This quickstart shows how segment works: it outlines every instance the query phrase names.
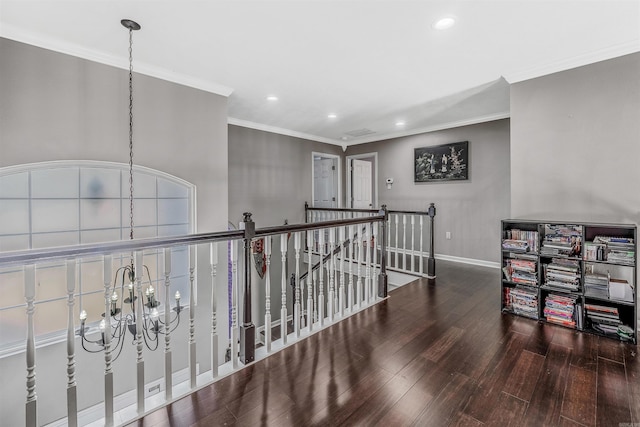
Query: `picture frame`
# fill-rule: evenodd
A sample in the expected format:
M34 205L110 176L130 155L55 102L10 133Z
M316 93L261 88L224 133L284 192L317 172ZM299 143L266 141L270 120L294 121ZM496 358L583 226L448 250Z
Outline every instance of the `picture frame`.
M417 148L414 149L414 183L435 182L456 181L469 179L469 141L462 141L453 143Z

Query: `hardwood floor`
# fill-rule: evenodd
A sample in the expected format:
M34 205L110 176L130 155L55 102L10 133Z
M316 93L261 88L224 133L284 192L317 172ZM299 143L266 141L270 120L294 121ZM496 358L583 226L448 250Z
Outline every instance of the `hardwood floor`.
M387 300L309 338L148 415L130 425L159 426L373 426L612 426L621 427L640 426L640 365L636 346L500 313L500 270L439 261L436 284L421 280L394 290Z

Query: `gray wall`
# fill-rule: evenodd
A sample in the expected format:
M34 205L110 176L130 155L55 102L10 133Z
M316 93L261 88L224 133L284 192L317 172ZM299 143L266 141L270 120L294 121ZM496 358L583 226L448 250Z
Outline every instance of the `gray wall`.
M514 218L543 219L565 221L587 221L637 223L640 219L640 193L636 187L640 180L638 162L640 158L640 54L638 53L514 84L511 89L511 211Z
M341 168L344 168L344 157L341 147L263 131L230 125L229 130L229 218L235 225L241 218L243 212L252 212L257 227L281 224L287 218L290 224L304 222L304 201L312 202L312 151L342 156Z
M500 220L509 216L510 195L509 170L509 119L484 123L349 147L345 155L374 152L378 152L379 169L378 175L379 205L387 204L390 209L403 210L426 210L431 202L436 203L437 213L435 221L435 254L493 262L499 262ZM469 181L439 183L414 183L413 157L415 148L469 140L470 161ZM385 180L391 176L394 181L391 191L386 188ZM451 231L452 240L445 240L445 231Z
M128 163L128 72L88 61L0 38L0 167L27 163L56 160L99 160ZM227 148L227 98L141 75L135 75L135 164L167 172L197 185L197 224L199 232L226 230L228 207L227 179L228 175ZM66 345L58 344L37 348L36 373L40 423L47 423L66 414ZM0 389L0 410L3 425L24 425L25 378L26 374L24 354L0 359L3 385ZM101 385L105 362L99 354L85 354L78 343L78 394L81 407L102 399ZM205 282L199 289L200 304L197 314L198 357L202 371L209 369L207 347L211 318L206 302L210 300L210 291ZM135 361L130 350L117 361L116 388L121 392L131 386ZM183 331L174 336L174 370L186 366L186 344ZM147 356L147 381L158 377L162 368L162 350ZM210 277L206 253L200 252L199 277ZM226 301L226 286L219 290L219 301ZM226 319L226 304L222 303L219 319ZM218 270L224 273L227 269L222 266Z

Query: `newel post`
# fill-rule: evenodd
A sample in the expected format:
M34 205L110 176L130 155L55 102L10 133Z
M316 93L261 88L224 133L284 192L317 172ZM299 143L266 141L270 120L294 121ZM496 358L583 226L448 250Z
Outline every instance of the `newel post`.
M430 203L428 210L428 214L430 219L430 243L428 263L427 273L427 277L431 279L436 279L436 274L435 268L436 266L435 261L434 238L434 219L436 215L436 209L434 203Z
M386 205L382 205L380 212L380 214L384 216L382 223L382 229L380 235L381 240L380 265L380 272L378 276L378 297L382 298L386 298L388 294L388 280L386 272L387 256L387 231L388 211Z
M245 364L255 361L255 328L251 318L251 267L252 263L251 246L251 241L255 234L255 224L251 218L251 213L243 213L243 221L239 223L239 228L244 231L244 284L243 307L243 314L242 323L240 329L240 359Z

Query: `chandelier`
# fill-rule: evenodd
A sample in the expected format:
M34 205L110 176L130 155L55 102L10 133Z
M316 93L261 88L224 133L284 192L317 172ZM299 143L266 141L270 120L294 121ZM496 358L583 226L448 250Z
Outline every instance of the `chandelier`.
M175 294L175 307L166 309L176 312L168 322L162 320L158 309L161 305L157 298L148 267L143 264L141 273L134 270L134 256L132 252L130 264L119 268L115 273L113 283L108 289L106 295L110 295L109 316L103 313L103 318L99 324L100 337L91 340L87 335L88 330L85 324L87 317L86 311L82 310L80 314L80 328L78 333L81 338L83 349L88 352L95 353L103 351L107 343L111 344L112 351L117 349L113 361L119 356L123 348L127 331L131 332L133 345L139 341L137 326L139 317L142 328L140 332L141 338L149 350L157 350L159 342L158 336L175 330L179 324L182 309L179 290ZM133 192L133 74L132 37L133 31L141 29L139 24L132 20L124 19L120 23L129 30L129 188L130 240L134 239ZM141 286L136 287L136 279ZM110 321L107 329L107 317ZM142 292L143 285L147 288Z

